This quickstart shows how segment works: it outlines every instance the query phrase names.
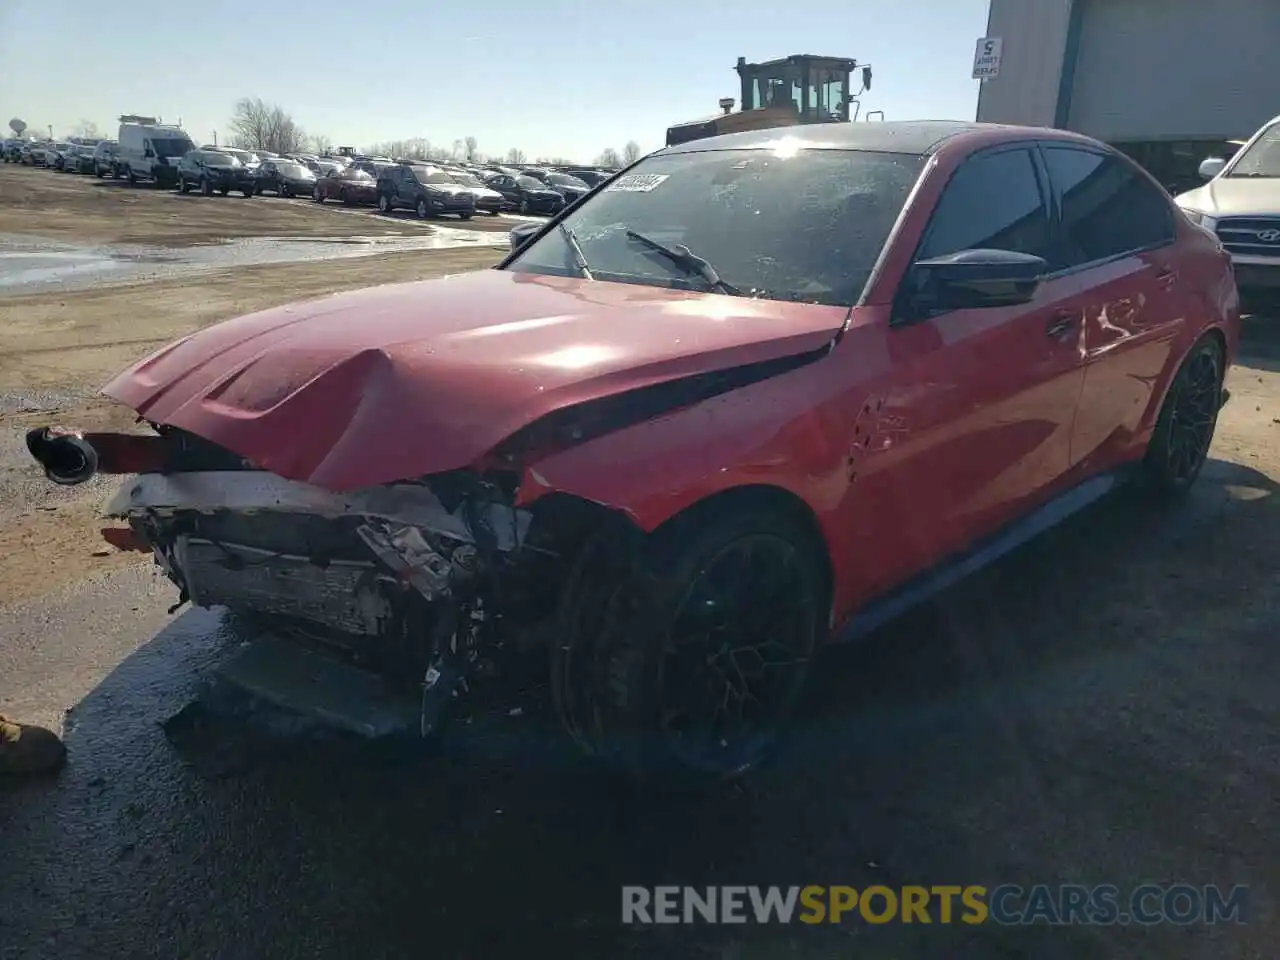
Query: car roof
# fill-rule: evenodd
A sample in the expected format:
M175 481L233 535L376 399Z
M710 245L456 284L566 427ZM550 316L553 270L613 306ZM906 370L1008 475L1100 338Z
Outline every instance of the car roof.
M1063 139L1092 143L1088 138L1067 132L1043 128L949 120L923 120L917 121L847 122L800 125L727 134L695 140L662 149L658 154L674 154L721 150L757 149L770 146L784 137L811 149L857 150L918 155L932 154L945 143L959 139L969 141L972 147L1019 139Z

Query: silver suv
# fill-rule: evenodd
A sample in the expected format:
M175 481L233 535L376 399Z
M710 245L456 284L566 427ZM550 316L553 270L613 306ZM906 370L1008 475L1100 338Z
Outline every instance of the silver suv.
M1204 160L1198 171L1209 183L1176 197L1176 202L1193 221L1215 233L1231 255L1244 311L1280 315L1280 116L1261 127L1230 160L1214 157Z

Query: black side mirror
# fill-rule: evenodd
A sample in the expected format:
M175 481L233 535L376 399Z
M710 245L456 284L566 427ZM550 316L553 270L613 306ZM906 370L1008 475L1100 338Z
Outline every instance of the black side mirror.
M1024 304L1034 300L1042 278L1048 271L1048 264L1043 258L1018 252L994 249L968 249L944 256L915 262L907 273L902 305L905 320L913 320L952 310L992 308Z

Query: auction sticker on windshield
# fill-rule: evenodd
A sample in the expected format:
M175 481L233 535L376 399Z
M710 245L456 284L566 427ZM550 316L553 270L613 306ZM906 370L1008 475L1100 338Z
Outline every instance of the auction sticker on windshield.
M654 189L667 179L669 175L663 174L630 174L619 177L605 187L605 192L648 192Z

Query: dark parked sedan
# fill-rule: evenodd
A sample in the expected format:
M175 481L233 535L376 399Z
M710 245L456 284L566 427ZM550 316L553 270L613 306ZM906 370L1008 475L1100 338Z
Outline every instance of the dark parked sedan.
M592 187L581 179L577 177L561 173L551 172L544 179L545 184L565 197L566 204L573 204L589 193Z
M334 199L346 204L377 204L377 178L362 167L348 167L330 175L317 179L311 196L318 202Z
M500 193L521 213L532 213L555 214L565 206L565 199L563 195L535 178L522 175L515 177L502 174L494 174L485 179L486 185Z
M286 159L262 161L257 171L259 191L273 191L280 197L313 197L317 178L315 173L298 161Z
M215 190L225 196L233 190L240 192L247 198L253 196L256 191L256 181L253 171L247 168L235 158L227 154L216 151L198 149L190 151L183 155L177 166L177 185L180 192L184 194L197 187L204 195L211 195Z

